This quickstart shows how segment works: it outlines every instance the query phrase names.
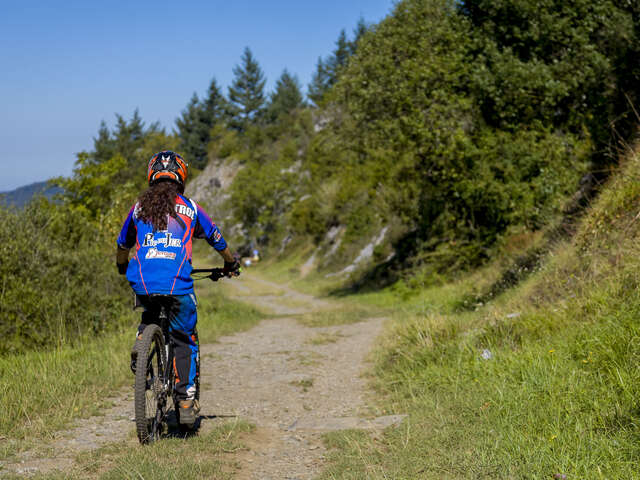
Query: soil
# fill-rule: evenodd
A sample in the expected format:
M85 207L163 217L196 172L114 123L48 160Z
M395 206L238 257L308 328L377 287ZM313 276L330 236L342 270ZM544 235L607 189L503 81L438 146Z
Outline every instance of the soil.
M274 317L265 320L251 330L222 338L216 343L201 346L202 380L200 432L206 432L220 424L237 418L251 422L256 426L254 431L243 436L242 441L247 448L233 455L232 463L238 466L235 477L239 479L311 479L321 471L325 461L322 434L328 431L346 429L381 429L401 422L402 416L371 417L365 401L368 390L363 374L367 367L367 356L383 326L384 318L372 318L360 322L327 327L308 327L295 320L297 315L330 308L332 303L247 275L226 284L229 292L264 309L274 313ZM25 475L72 467L75 454L128 438L134 427L132 393L125 392L104 416L79 421L73 429L59 433L46 451L55 455L43 454L43 450L26 452L1 470Z

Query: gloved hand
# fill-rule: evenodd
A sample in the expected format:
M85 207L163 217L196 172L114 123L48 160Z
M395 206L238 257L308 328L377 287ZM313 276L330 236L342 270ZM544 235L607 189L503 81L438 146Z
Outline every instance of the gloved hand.
M125 263L116 263L118 271L120 275L125 275L127 271L128 265L128 261Z
M229 262L225 261L223 271L224 269L224 273L228 276L237 276L240 274L241 270L241 266L239 261L235 260L233 262Z

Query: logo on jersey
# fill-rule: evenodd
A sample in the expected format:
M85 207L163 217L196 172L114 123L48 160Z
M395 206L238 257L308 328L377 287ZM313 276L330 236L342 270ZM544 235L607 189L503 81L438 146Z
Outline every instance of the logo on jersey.
M145 247L155 247L162 244L165 248L171 247L175 247L179 248L182 247L182 241L178 238L173 238L171 232L165 231L165 236L161 238L155 238L155 233L146 233L142 246Z
M173 260L176 258L176 254L173 252L158 250L155 248L150 248L145 255L145 259L166 259Z
M175 209L178 214L184 215L192 219L192 221L195 217L195 212L193 209L182 204L175 204Z

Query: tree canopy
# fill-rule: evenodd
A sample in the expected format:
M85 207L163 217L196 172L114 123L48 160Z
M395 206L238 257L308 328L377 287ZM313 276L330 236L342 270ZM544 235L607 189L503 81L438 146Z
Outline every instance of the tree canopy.
M266 96L264 90L266 81L263 71L254 57L250 49L246 47L241 58L241 63L233 68L234 78L232 83L229 87L229 91L228 95L230 103L230 110L232 118L232 125L240 130L244 130L259 119L266 101Z

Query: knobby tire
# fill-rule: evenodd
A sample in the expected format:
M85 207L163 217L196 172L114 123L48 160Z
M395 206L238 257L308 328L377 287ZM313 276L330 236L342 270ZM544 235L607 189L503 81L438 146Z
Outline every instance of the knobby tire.
M139 441L143 444L151 443L157 440L161 435L167 407L167 392L163 391L167 383L165 377L167 370L167 362L165 346L162 330L158 325L150 324L144 330L141 338L138 342L138 350L136 364L134 398L136 430Z

